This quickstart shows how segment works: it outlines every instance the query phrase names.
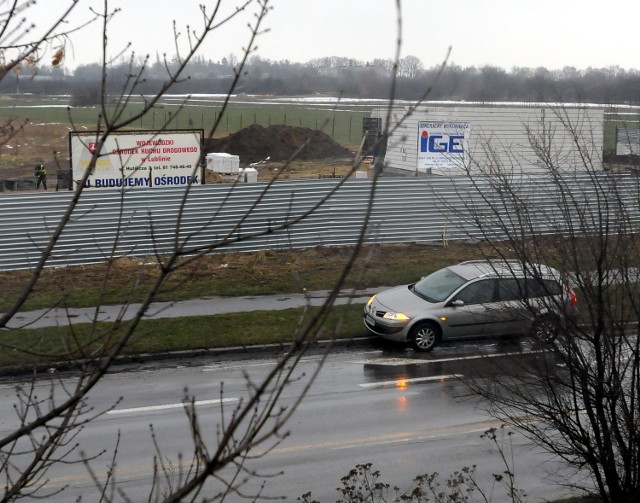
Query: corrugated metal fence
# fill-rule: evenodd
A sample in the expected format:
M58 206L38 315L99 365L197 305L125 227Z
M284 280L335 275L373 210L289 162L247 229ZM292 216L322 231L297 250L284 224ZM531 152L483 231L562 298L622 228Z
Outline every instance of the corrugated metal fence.
M215 251L254 251L262 249L304 248L320 245L349 245L355 243L364 224L373 185L371 180L345 180L341 186L338 179L277 182L273 184L215 185L193 187L185 198L185 188L153 189L134 189L123 193L116 190L85 191L56 245L48 267L100 262L111 256L146 256L169 253L180 240L188 246ZM368 243L438 242L444 240L502 238L504 223L520 219L536 233L560 233L568 226L566 215L572 218L571 226L596 233L605 200L622 201L625 215L616 215L613 203L609 220L637 228L639 220L637 178L626 175L594 177L584 174L559 183L547 177L527 177L502 186L493 178L439 177L409 178L383 178L377 181L366 239ZM25 269L33 266L72 198L72 193L32 193L0 194L0 270ZM285 229L278 228L300 217L315 207L311 214Z

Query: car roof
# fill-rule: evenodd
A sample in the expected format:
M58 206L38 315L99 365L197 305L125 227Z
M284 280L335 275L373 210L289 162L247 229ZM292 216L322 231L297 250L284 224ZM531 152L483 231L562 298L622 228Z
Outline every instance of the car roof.
M531 277L535 276L558 277L557 271L545 265L524 263L516 260L471 260L447 267L452 271L462 277L467 281L483 277L520 277L525 275L526 268L526 275Z

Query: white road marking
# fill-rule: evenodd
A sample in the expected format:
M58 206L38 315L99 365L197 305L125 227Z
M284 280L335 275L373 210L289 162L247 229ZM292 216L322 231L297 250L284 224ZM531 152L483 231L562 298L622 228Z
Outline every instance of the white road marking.
M130 408L116 409L107 411L107 414L111 415L120 414L141 413L148 412L181 408L185 408L185 403L176 403L174 404L168 404ZM239 400L238 398L226 398L224 399L202 400L193 402L195 406L216 405L223 403L235 402Z
M398 438L387 440L379 440L373 439L368 441L366 447L397 444L401 443L404 444L422 442L440 438L450 438L456 435L466 435L474 433L485 433L491 427L499 427L505 423L501 420L496 420L492 422L487 421L483 423L483 427L477 427L473 425L466 430L462 424L462 428L458 427L454 427L455 431L448 431L443 428L436 428L434 434L411 436L404 438ZM332 450L344 450L362 447L362 444L354 443L333 447Z
M408 379L400 378L389 381L384 381L369 383L365 383L359 384L360 387L367 388L377 387L392 386L397 386L401 384L417 383L422 382L437 381L445 379L458 378L464 377L460 374L449 374L447 375L431 376L427 377L415 378L406 378Z
M479 355L454 357L447 358L429 359L399 358L394 358L376 359L356 361L355 363L372 365L371 364L394 366L407 365L419 365L458 361L473 360L488 358L519 356L525 356L535 354L550 352L552 350L546 349L541 350L536 350L525 352L521 352L499 353Z
M340 439L307 444L301 444L277 447L268 451L254 452L257 457L268 453L275 454L281 454L325 449L336 450L349 449L397 443L407 443L422 442L437 438L453 437L455 435L462 435L479 432L483 433L492 428L497 428L504 424L504 420L487 418L489 419L468 423L447 425L442 427L426 428L413 431L401 431L387 434L353 437L348 440Z
M202 367L202 372L214 372L222 370L247 369L249 367L272 367L276 365L278 361L272 360L266 361L244 361L241 363L232 363L228 364L222 363L209 365ZM314 356L305 356L296 361L306 363L320 361L325 357L322 355L316 355Z
M245 369L249 367L258 367L275 366L277 362L271 361L263 362L256 363L252 362L241 364L235 364L227 365L223 364L211 365L202 367L202 372L212 372L224 370Z

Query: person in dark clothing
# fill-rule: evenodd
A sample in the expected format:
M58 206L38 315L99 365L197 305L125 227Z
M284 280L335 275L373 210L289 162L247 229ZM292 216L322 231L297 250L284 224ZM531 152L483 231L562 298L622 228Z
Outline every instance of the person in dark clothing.
M373 165L375 173L381 174L383 169L387 146L387 138L379 133L378 133L376 142L374 146L373 157Z
M36 190L38 190L41 184L43 185L45 192L47 189L47 175L46 170L43 164L40 164L36 166L35 171L35 176L37 177Z

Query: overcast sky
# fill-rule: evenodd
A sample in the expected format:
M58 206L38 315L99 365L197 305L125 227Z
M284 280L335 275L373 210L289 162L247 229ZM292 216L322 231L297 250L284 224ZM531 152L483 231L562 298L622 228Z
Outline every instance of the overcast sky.
M452 49L450 61L461 66L535 67L542 66L552 69L573 66L580 69L618 65L624 68L640 68L640 0L620 0L609 2L597 0L473 0L435 1L427 0L401 0L403 30L401 56L415 55L428 67L440 64L450 45ZM263 25L270 30L259 38L257 54L266 59L302 62L325 56L341 56L366 61L394 56L397 33L395 0L271 0L272 9ZM113 21L109 33L110 55L114 55L130 41L137 54L175 54L172 20L183 30L187 23L196 28L202 25L198 4L214 4L210 0L113 0L111 6L123 8ZM253 8L213 35L202 54L215 62L230 54L240 55L249 35L247 22L253 19ZM74 43L65 63L69 68L101 60L100 28L96 25L73 37ZM28 16L41 28L71 0L41 0ZM88 19L90 6L101 8L104 0L80 0L73 19ZM240 1L221 0L226 12Z

